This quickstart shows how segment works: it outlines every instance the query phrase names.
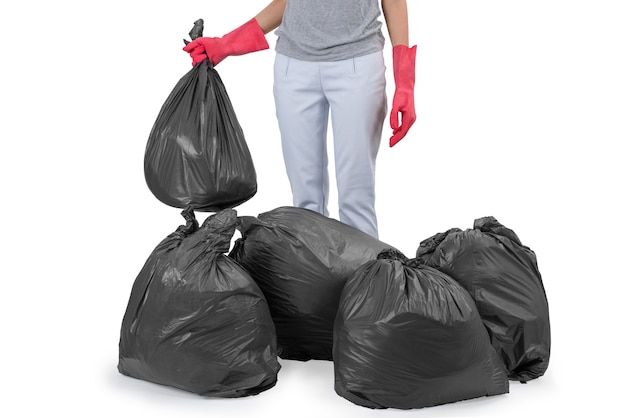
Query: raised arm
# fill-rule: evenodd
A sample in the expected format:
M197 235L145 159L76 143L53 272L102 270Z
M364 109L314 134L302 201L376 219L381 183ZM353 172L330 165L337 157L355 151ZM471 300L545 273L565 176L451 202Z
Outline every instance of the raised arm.
M270 48L265 38L265 34L269 33L280 25L286 5L286 0L273 0L259 13L244 24L227 34L221 37L200 37L186 45L183 49L191 55L193 66L207 59L215 66L228 56L241 55Z

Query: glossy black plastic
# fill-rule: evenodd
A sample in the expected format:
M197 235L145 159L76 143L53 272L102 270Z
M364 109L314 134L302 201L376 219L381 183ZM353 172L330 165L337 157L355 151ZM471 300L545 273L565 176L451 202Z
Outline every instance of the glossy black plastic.
M483 321L490 334L492 343L506 365L510 379L526 382L541 376L547 371L550 356L551 338L548 301L535 254L529 247L524 246L515 232L499 223L494 217L490 216L475 220L473 229L464 230L453 228L433 236L421 242L416 254L418 261L436 268L449 275L461 284L473 298Z
M179 80L162 107L149 135L144 155L144 174L147 185L156 198L170 206L180 208L192 207L196 211L212 212L235 207L248 200L257 193L257 181L255 167L241 127L221 78L207 59L195 66Z
M118 370L122 374L210 397L239 397L257 394L275 385L280 366L277 360L276 334L265 297L247 272L224 253L228 251L235 228L236 211L228 209L208 217L200 228L192 211L187 209L182 213L187 222L163 240L154 250L135 280L121 327Z
M238 219L242 237L236 241L230 255L248 270L267 298L277 332L280 358L305 361L311 359L332 360L333 326L341 292L346 280L364 263L376 258L380 251L392 247L348 225L310 210L292 207L280 207L255 217L245 216Z
M382 252L378 259L366 263L348 279L342 292L334 329L334 343L335 391L341 396L356 404L371 408L388 408L407 409L428 407L473 398L507 393L509 388L506 370L491 344L474 303L469 294L449 276L433 268L421 265L397 252Z

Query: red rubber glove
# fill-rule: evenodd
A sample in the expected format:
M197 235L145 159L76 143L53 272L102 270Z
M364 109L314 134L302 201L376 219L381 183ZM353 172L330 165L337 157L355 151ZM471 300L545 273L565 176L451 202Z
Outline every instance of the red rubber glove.
M196 39L185 46L183 50L189 53L192 58L192 66L208 58L211 63L215 66L228 56L241 55L270 48L263 32L257 21L254 18L238 28L220 38L218 37L201 37Z
M393 135L390 139L390 147L392 147L404 138L410 128L416 120L414 101L415 67L416 45L410 48L405 45L397 45L392 49L394 78L396 87L390 117L390 124L393 131Z

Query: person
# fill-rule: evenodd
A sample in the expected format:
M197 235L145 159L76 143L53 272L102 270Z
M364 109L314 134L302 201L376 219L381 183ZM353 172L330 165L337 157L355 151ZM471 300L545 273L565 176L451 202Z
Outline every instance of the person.
M227 57L241 55L270 48L265 35L276 29L276 36L273 92L285 166L291 188L294 206L313 210L328 216L329 176L328 172L327 135L329 114L332 126L339 215L340 221L378 238L378 225L375 207L375 168L387 106L385 67L383 52L385 39L382 33L381 9L386 23L392 48L395 89L389 122L393 133L389 141L390 148L403 139L415 121L414 94L416 46L408 47L408 16L406 0L371 0L273 0L253 18L223 37L199 37L182 48L191 55L193 66L207 58L215 66Z

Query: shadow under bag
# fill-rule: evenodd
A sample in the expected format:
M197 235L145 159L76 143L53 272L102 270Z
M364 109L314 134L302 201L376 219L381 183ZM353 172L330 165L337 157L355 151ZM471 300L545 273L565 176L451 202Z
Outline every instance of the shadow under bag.
M542 376L548 368L551 340L548 302L535 253L529 248L523 245L515 232L499 223L495 218L489 216L475 220L473 229L461 230L456 227L435 235L421 242L416 254L419 262L429 265L449 275L467 290L474 300L483 322L490 334L492 343L506 366L510 379L525 382Z
M182 212L187 222L166 238L155 248L135 280L121 327L118 370L125 375L211 397L239 397L256 394L275 386L280 367L276 353L276 334L265 297L246 271L226 255L235 229L236 215L234 210L228 209L212 215L199 227L192 211L188 209Z

